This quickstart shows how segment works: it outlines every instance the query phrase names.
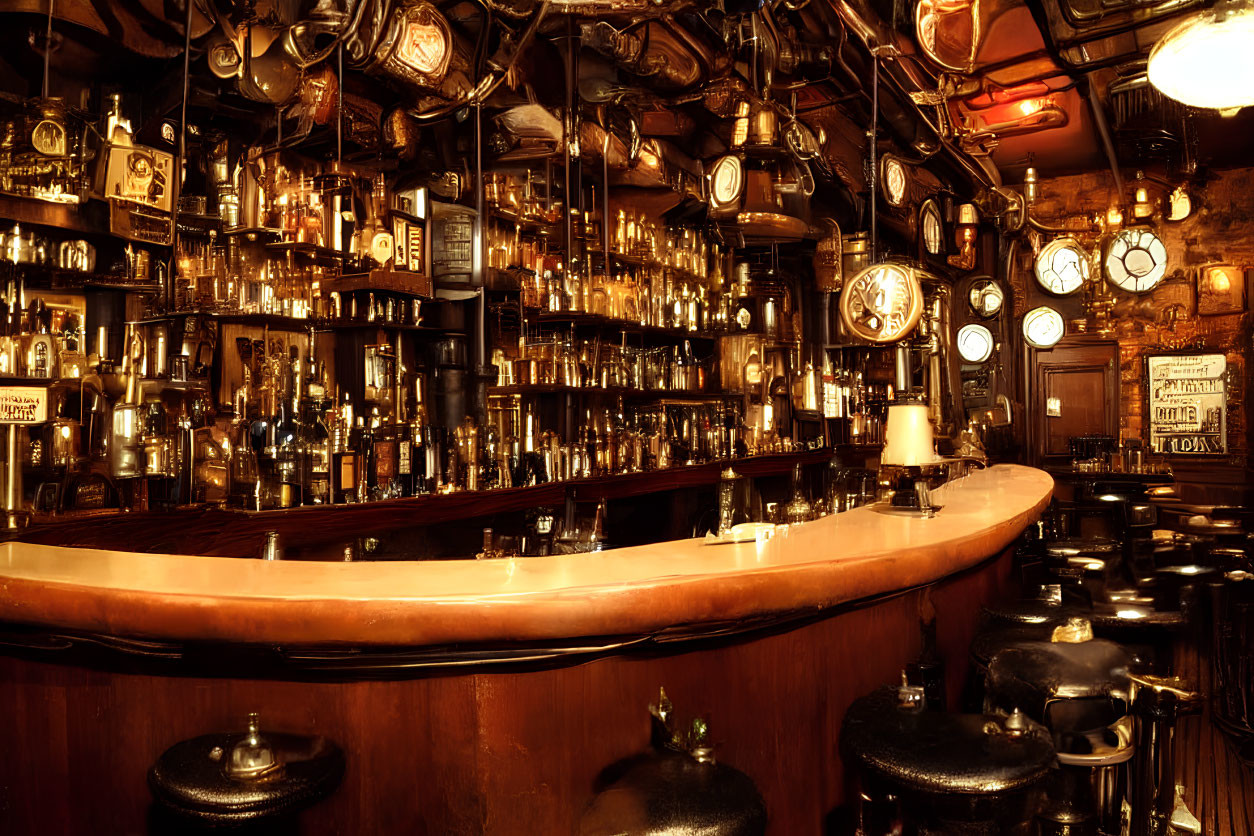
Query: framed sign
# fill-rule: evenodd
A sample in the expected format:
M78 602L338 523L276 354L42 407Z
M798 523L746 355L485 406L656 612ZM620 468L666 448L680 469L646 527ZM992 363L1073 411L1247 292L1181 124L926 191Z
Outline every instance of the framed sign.
M0 386L0 424L28 424L41 423L47 420L48 391L45 387L31 386Z
M1226 417L1225 356L1221 354L1191 354L1187 355L1164 355L1147 357L1149 442L1152 452L1170 454L1223 454L1227 452Z

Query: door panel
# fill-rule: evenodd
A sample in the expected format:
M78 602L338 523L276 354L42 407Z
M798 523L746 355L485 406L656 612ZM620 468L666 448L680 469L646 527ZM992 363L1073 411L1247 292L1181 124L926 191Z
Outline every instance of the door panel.
M1029 376L1026 399L1031 460L1038 464L1056 464L1070 461L1068 439L1073 436L1095 434L1117 436L1119 431L1118 343L1082 337L1066 339L1051 350L1029 350Z

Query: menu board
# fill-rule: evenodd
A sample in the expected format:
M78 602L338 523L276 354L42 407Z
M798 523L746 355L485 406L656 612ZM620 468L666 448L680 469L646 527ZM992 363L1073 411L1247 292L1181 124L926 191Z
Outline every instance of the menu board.
M1226 425L1225 356L1221 354L1153 356L1147 358L1149 385L1148 399L1149 443L1154 452L1172 454L1223 454L1227 452Z

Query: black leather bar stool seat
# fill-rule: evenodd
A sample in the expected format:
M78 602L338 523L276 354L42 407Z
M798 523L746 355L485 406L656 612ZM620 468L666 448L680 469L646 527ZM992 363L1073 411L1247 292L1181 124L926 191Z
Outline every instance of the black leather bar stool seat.
M865 794L873 806L897 797L908 834L980 834L1027 833L1037 798L1034 792L1054 762L1054 751L1046 730L1020 713L1009 716L990 714L954 714L902 706L899 690L886 686L854 702L844 718L841 741L846 758L858 768ZM867 815L864 807L863 830L875 836L889 828L866 827Z
M148 773L149 787L156 802L154 813L158 832L178 833L228 829L238 832L279 833L296 832L295 814L330 795L338 787L346 767L343 753L337 745L324 737L276 733L260 734L254 717L246 734L210 734L177 743L162 754Z
M1139 661L1134 653L1116 643L1092 638L1088 623L1079 620L1057 631L1071 640L1026 642L1006 646L993 656L988 667L986 708L1004 711L1020 710L1050 730L1062 773L1050 785L1041 825L1049 833L1096 833L1099 825L1106 832L1118 832L1129 780L1128 765L1135 751L1130 708L1130 669Z
M607 766L596 779L596 792L579 821L578 836L671 836L690 833L712 836L764 836L768 818L764 802L753 781L742 772L714 760L713 750L705 744L706 727L698 720L686 732L676 731L672 708L663 689L658 705L649 707L652 715L650 749Z

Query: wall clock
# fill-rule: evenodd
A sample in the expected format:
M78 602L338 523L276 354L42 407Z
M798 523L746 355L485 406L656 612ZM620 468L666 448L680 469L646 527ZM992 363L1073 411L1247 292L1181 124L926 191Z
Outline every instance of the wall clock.
M1167 256L1165 248L1160 239L1151 231L1144 229L1124 229L1103 246L1103 265L1108 279L1119 288L1131 292L1142 293L1151 290L1159 284L1165 276L1167 265Z
M972 283L968 297L969 304L973 312L984 318L991 318L1000 312L1004 304L1004 292L999 284L992 280L985 278Z
M988 360L992 353L994 346L994 339L990 330L982 324L969 324L962 327L958 332L956 338L957 348L962 359L971 364L981 364Z
M878 343L898 341L912 331L919 321L923 306L922 288L915 271L908 267L883 262L866 268L845 283L840 300L840 314L845 327L856 337Z
M1068 236L1055 239L1045 246L1037 256L1034 267L1035 276L1039 285L1048 292L1058 295L1068 295L1079 289L1090 277L1090 256L1074 238Z
M1022 328L1022 332L1026 342L1034 348L1043 349L1051 348L1060 341L1065 332L1065 323L1059 312L1048 306L1041 306L1031 310L1024 316Z

